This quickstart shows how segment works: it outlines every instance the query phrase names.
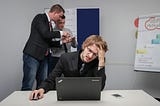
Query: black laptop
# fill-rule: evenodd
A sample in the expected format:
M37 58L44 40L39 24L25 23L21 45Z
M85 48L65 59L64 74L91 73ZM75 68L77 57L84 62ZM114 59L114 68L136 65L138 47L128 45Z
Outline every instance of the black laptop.
M73 100L100 100L101 96L101 87L102 81L101 77L57 77L56 79L56 83L57 99L58 101Z

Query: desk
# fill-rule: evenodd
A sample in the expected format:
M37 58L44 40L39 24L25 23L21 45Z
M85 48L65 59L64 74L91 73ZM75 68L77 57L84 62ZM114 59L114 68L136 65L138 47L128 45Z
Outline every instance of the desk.
M0 106L160 106L160 102L159 102L156 100L151 96L142 90L104 90L106 91L102 91L101 96L101 100L99 101L58 101L57 102L56 91L49 91L46 95L45 93L44 98L37 101L31 101L28 99L31 91L16 91L14 92L5 99L0 103ZM119 94L123 97L116 97L112 95L115 94Z

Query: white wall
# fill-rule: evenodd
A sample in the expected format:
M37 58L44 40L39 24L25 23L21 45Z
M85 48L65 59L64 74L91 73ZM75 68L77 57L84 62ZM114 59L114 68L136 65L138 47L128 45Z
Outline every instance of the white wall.
M106 65L106 72L107 76L106 89L142 89L150 94L155 97L160 97L160 73L135 72L133 67L134 63L135 50L136 44L135 33L136 29L134 26L134 19L141 15L145 15L153 13L160 13L160 0L99 0L53 0L8 0L0 0L0 11L1 15L0 26L0 73L1 71L0 78L0 101L11 93L16 90L20 90L21 86L22 74L22 51L26 41L29 37L30 25L33 18L37 13L43 12L44 8L50 7L53 3L61 3L65 8L84 7L99 7L101 14L101 23L100 27L101 35L105 38L108 43L109 47L109 51L106 57L107 64Z

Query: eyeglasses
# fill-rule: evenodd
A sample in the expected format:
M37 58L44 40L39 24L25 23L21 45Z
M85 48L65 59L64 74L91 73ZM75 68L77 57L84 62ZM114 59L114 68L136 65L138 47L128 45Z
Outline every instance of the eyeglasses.
M58 24L65 24L65 22L58 22Z
M62 15L58 17L62 18L60 19L65 19L65 15Z
M98 54L93 52L88 46L87 48L88 52L93 54L94 57L97 57L98 55Z

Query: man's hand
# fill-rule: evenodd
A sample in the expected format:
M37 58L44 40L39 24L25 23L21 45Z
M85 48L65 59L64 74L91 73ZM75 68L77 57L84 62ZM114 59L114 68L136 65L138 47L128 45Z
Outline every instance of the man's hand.
M66 43L72 42L76 42L75 39L75 37L71 36L68 38L68 42Z
M101 45L98 52L99 65L98 63L99 70L101 67L105 67L105 52L102 47Z
M40 88L42 89L32 91L29 97L29 100L36 100L40 99L44 97L44 89Z
M72 41L73 39L73 38L68 32L64 31L63 30L62 41L64 43L68 43Z

